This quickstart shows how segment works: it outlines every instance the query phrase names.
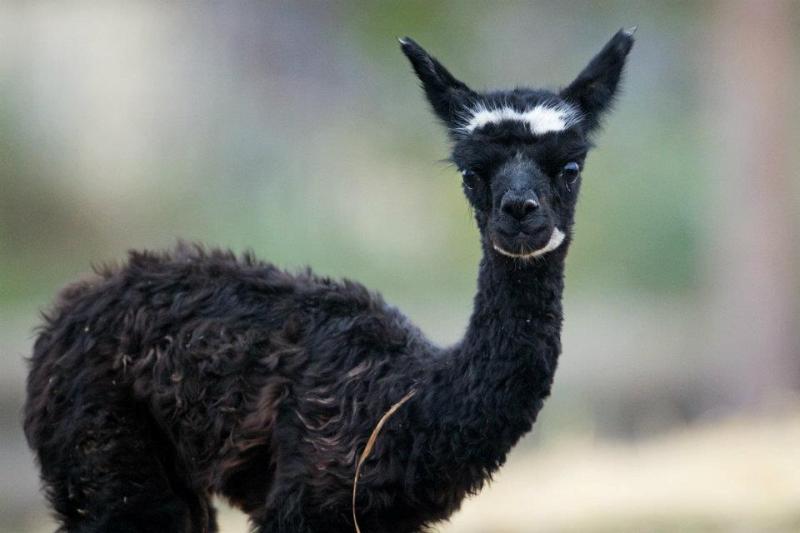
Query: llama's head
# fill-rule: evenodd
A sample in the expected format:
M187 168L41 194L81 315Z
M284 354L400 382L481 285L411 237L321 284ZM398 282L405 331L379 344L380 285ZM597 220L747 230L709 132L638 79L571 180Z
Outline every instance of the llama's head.
M446 68L410 38L403 38L399 42L420 80L434 112L447 128L454 143L451 158L463 176L463 189L474 210L485 243L499 254L520 259L530 259L559 248L565 240L569 240L585 157L590 146L590 136L613 101L627 56L633 44L634 29L619 31L605 46L573 82L559 92L519 88L513 90L481 93L473 90L450 74Z

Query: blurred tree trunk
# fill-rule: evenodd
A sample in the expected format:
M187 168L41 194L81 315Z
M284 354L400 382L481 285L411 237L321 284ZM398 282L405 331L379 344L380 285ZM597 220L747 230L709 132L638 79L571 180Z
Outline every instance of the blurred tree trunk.
M793 5L786 1L724 1L712 4L707 60L703 66L708 114L705 132L709 142L707 166L711 187L706 223L710 235L706 252L709 291L705 340L714 365L713 375L720 380L713 388L725 396L717 399L737 407L757 406L800 385L800 368L795 301L797 231L793 213L792 151L795 146L791 124L797 100L793 93L795 53L791 23Z

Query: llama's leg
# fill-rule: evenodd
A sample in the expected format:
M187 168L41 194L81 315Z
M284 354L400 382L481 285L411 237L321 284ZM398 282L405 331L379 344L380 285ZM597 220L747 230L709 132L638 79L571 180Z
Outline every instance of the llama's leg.
M263 518L252 521L255 533L331 533L338 530L332 527L326 527L320 530L309 524L303 514L285 510L286 509L277 509Z
M304 492L303 487L299 484L279 482L279 487L272 490L267 499L265 507L250 517L257 533L316 533L316 530L310 527L304 514L303 503Z
M204 531L202 524L208 523L209 504L204 499L187 492L175 478L170 458L172 454L160 439L146 416L128 404L115 403L113 398L100 393L93 398L86 394L76 394L73 403L52 424L52 430L44 441L38 443L37 450L49 496L62 524L62 531L86 533L93 532L138 533L161 531L194 533Z
M336 530L329 527L320 531L311 525L307 519L306 498L306 484L308 480L304 460L295 447L287 446L274 449L272 459L276 467L268 490L265 495L262 506L250 512L250 517L256 533L328 533L332 533ZM301 441L301 435L293 425L279 425L273 439L280 443L295 443Z
M305 525L302 520L295 517L279 517L277 516L265 521L259 521L254 530L255 533L323 533L321 532L316 532Z
M206 524L207 522L207 533L218 533L219 529L218 528L217 514L216 510L213 506L209 500L208 502Z

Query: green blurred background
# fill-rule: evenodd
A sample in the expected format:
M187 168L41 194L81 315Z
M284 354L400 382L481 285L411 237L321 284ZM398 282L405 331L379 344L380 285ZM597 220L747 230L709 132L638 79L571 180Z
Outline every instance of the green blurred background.
M800 4L775 0L746 2L299 2L287 3L5 2L0 7L0 473L0 531L52 531L20 425L26 358L39 315L61 285L88 271L92 263L123 260L127 249L169 247L179 238L245 250L290 269L310 264L317 272L360 280L408 313L434 339L445 344L460 338L470 312L479 255L477 233L453 168L441 162L449 149L394 38L409 34L440 58L460 78L477 89L521 85L557 87L568 82L620 26L640 25L622 96L587 164L574 244L568 260L564 349L553 395L533 433L524 439L492 486L466 504L442 532L625 531L799 531L800 525L800 337L798 332L800 182L797 178L800 107L794 88L800 80ZM245 531L244 517L226 509L222 531Z

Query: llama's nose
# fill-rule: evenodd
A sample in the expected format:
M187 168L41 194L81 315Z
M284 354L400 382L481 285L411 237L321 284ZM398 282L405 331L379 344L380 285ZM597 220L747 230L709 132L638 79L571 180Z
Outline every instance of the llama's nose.
M518 220L521 220L531 213L538 209L540 205L538 198L532 192L527 194L506 194L501 201L501 210L505 213L513 217Z

